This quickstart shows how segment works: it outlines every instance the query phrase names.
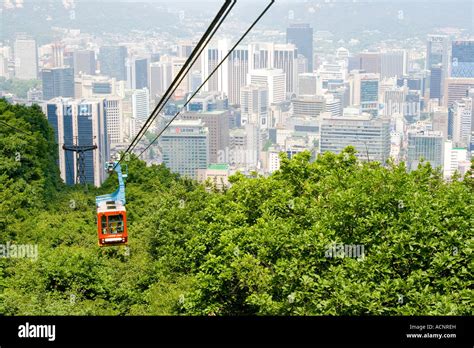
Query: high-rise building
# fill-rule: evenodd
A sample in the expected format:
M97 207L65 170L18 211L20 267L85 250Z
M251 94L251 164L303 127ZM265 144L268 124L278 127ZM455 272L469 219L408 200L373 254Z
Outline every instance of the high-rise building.
M474 40L460 40L452 42L451 67L451 77L468 78L474 78Z
M122 98L108 96L105 101L105 105L107 133L109 140L111 146L122 143L124 139L124 131L123 126L124 124L123 119L123 115Z
M208 158L210 163L218 163L222 161L218 159L218 154L226 150L229 144L229 110L214 110L216 111L194 112L185 112L181 114L181 120L201 120L203 124L208 130L208 148L209 146Z
M430 85L430 96L429 94L430 99L438 99L440 103L442 100L443 87L442 84L444 79L443 78L443 73L444 75L443 69L441 64L439 64L431 67Z
M397 87L392 89L385 91L384 96L384 107L382 111L385 116L391 116L396 113L403 114L403 109L406 97L406 89L402 87Z
M454 144L459 147L468 147L470 143L471 137L472 110L473 108L473 99L468 97L454 102L453 111L453 130L452 139Z
M402 50L392 51L385 52L381 54L381 78L392 77L403 77L406 73L406 51Z
M134 60L134 78L135 82L133 87L131 88L136 89L148 88L148 74L149 76L148 68L149 70L148 63L148 59L146 58L138 58Z
M50 63L52 68L53 67L64 67L64 61L65 45L61 42L53 42L55 43L51 44L51 48L52 54Z
M352 76L351 83L351 104L354 105L359 106L363 112L367 112L371 114L376 117L378 114L379 105L378 101L379 95L379 74L355 72Z
M19 79L23 79L25 80L38 78L38 57L36 41L32 39L24 38L17 38L14 44L15 70L15 77Z
M455 101L461 100L463 98L467 96L469 90L474 87L474 78L448 78L445 80L444 91L444 101L443 105L449 108L453 106Z
M268 89L268 104L284 102L285 98L286 84L285 73L280 69L273 69L269 68L267 69L258 69L250 71L248 75L247 84L259 84L266 85Z
M106 123L106 112L104 109L106 103L104 99L74 99L54 98L44 105L44 112L54 132L59 154L58 164L62 178L66 184L71 185L77 183L77 168L79 164L75 153L63 149L63 145L72 145L87 146L96 145L97 149L90 151L84 152L84 174L87 182L96 186L100 186L106 178L106 173L104 169L104 163L109 157L109 146Z
M95 52L92 50L78 50L73 52L74 70L75 74L79 75L80 74L90 75L94 75L96 71L96 65Z
M441 132L445 141L448 139L448 110L444 108L439 108L435 110L434 110L432 114L432 127L433 131L436 131Z
M230 104L239 104L240 100L240 88L246 84L247 73L249 72L249 50L245 47L237 47L223 63L217 71L209 80L204 87L204 91L219 91L228 96ZM231 43L229 39L218 40L217 47L208 47L204 52L201 70L202 80L206 79L218 64L228 53L231 48Z
M407 164L409 170L416 170L422 159L426 162L429 162L433 168L442 167L443 163L444 138L441 132L431 131L424 131L416 130L408 132L408 155Z
M298 95L316 95L322 88L320 79L318 79L318 75L315 73L304 73L298 75Z
M432 66L441 64L445 71L447 70L448 64L449 36L445 35L428 35L427 45L426 62L425 66L426 70L430 70Z
M380 74L381 70L381 53L377 52L363 52L358 54L358 56L360 60L360 69L365 71L366 73L379 74Z
M132 112L133 118L140 127L142 126L145 121L146 121L150 114L149 92L147 88L138 89L133 91L132 98Z
M273 68L277 69L281 69L286 76L286 93L291 94L297 94L298 70L298 66L297 61L298 51L295 45L291 44L274 44L273 61Z
M125 81L127 77L125 65L127 57L127 48L124 46L104 46L100 48L99 52L100 70L101 74L116 78L118 80Z
M163 158L163 162L170 170L188 178L197 179L199 169L207 169L209 162L209 157L208 130L201 120L176 120L168 127L161 137L159 141Z
M65 68L59 68L43 69L41 74L42 76L42 80L43 96L44 100L47 100L58 97L74 97L74 72L73 68L67 67Z
M241 87L241 97L240 101L241 113L241 124L244 125L248 123L255 124L261 129L267 129L269 126L269 121L268 117L269 113L268 108L269 108L268 97L268 86L263 84L258 84L256 85L249 85Z
M295 45L297 49L299 54L303 55L307 59L308 67L308 71L313 73L313 28L308 24L292 24L287 28L286 35L286 42L290 43Z
M150 63L150 93L152 97L159 95L163 95L166 91L170 85L172 81L172 65L170 61L162 61L158 62Z
M378 161L384 165L390 155L390 119L382 117L374 118L369 114L365 113L355 116L342 116L336 117L332 116L328 113L323 113L320 130L320 153L328 152L339 153L348 146L354 146L357 151L357 156L362 160Z

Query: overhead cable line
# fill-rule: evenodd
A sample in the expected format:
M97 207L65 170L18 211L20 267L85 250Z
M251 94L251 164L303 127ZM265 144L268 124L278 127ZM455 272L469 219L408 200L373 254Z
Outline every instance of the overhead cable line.
M221 8L200 40L173 81L148 118L129 146L123 154L130 153L135 147L144 135L148 129L186 76L189 70L190 70L214 35L226 18L235 4L237 0L227 0ZM118 163L120 163L125 156L122 156Z
M276 0L272 0L256 19L246 31L234 45L225 56L219 63L191 96L179 111L174 115L170 121L158 134L138 156L139 157L149 149L170 125L176 118L186 107L192 99L201 89L208 81L212 76L220 67L235 49L253 28L260 20L265 14L273 4Z
M31 134L27 132L16 127L11 125L5 121L1 120L0 119L0 123L1 123L11 128L12 129L13 129L24 134L30 135Z

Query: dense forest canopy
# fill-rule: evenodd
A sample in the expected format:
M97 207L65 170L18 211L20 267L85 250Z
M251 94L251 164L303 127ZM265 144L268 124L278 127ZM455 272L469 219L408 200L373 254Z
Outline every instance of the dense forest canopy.
M376 163L359 163L352 147L337 155L327 153L310 162L310 153L301 153L290 160L282 157L281 169L269 177L246 177L238 173L231 178L232 186L224 192L206 189L203 185L181 178L161 165L148 167L133 155L128 163L127 206L129 225L129 247L98 248L96 239L95 196L115 190L116 176L110 177L101 188L68 187L61 183L56 164L57 150L53 133L39 107L12 105L0 99L0 244L30 244L39 246L37 258L0 257L0 314L9 315L414 315L472 315L473 180L471 172L448 183L428 164L421 165L418 170L408 173L404 164L383 167ZM364 257L327 257L330 245L357 245L363 247Z

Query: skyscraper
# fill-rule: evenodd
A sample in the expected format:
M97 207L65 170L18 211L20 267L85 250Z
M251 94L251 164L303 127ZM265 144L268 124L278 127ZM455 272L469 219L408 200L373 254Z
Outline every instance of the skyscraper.
M428 35L427 43L426 64L425 69L430 70L432 66L441 64L445 71L448 66L448 55L449 41L449 37L445 35Z
M188 178L197 179L198 169L207 169L209 162L209 137L208 129L201 120L176 120L169 126L160 138L159 143L163 156L163 162L170 170Z
M148 59L146 58L139 58L134 60L134 73L135 83L133 89L137 89L148 88Z
M313 28L308 24L292 24L287 28L286 35L286 42L291 43L295 45L298 51L298 53L302 55L307 59L308 69L309 72L313 72Z
M91 50L77 50L79 51L74 51L73 55L74 67L74 71L77 75L81 73L87 75L94 75L96 70L96 65L95 52Z
M132 98L132 109L133 117L140 126L146 121L150 114L149 103L149 92L147 88L138 89L133 91Z
M365 71L366 73L370 73L379 74L381 71L381 54L378 52L363 52L358 55L358 56L360 60L360 69Z
M286 92L289 94L297 94L298 70L298 66L297 61L298 51L295 45L291 44L281 45L283 44L274 44L273 61L273 68L282 70L286 76Z
M462 40L457 41L452 41L451 67L451 77L470 78L474 78L474 40Z
M109 141L111 146L118 144L122 142L124 138L124 133L123 124L124 126L123 117L123 113L122 98L108 96L105 101L105 105L107 133Z
M90 151L84 153L84 171L87 183L90 183L96 186L100 186L106 178L106 174L104 168L104 163L109 157L109 145L107 133L106 121L105 100L101 99L72 99L56 98L45 104L44 111L50 124L54 131L56 141L58 145L59 158L58 163L62 178L66 184L71 185L76 183L76 175L78 164L77 159L74 153L63 149L63 145L82 145L87 146L96 145L97 149Z
M14 44L15 70L15 77L19 79L23 79L25 80L38 78L38 58L36 41L32 39L24 38L17 38Z
M227 95L231 104L238 104L240 101L240 88L246 84L246 79L249 68L249 52L248 48L242 46L235 49L225 61L204 87L204 91L219 91ZM202 63L201 72L203 80L208 77L213 70L229 51L231 47L230 41L226 39L217 41L217 47L208 47L204 52Z
M381 71L380 71L382 79L388 77L402 77L405 75L406 67L406 51L402 50L392 51L385 52L381 54Z
M435 99L433 98L439 99L439 102L443 101L442 100L443 85L442 87L443 79L443 74L444 74L441 63L437 65L433 65L431 68L430 85L430 96L429 94L430 99Z
M210 163L216 163L221 162L218 157L219 153L226 151L229 144L229 110L213 110L215 111L193 112L185 112L181 114L181 120L201 120L204 127L208 128L208 159Z
M466 97L470 88L474 88L474 78L446 78L444 86L444 106L449 108L453 106L455 101L460 100L465 97Z
M269 105L273 103L279 103L285 101L286 81L284 72L280 69L257 69L249 72L247 80L248 84L259 84L266 85L268 89L268 101Z
M269 106L268 99L268 86L261 84L254 85L249 85L241 87L240 107L241 105L241 123L244 125L248 123L255 124L261 129L266 129L269 127L268 110Z
M162 61L158 62L150 63L150 94L153 98L158 95L163 95L164 93L170 85L172 80L172 65L170 61Z
M471 137L471 130L472 114L473 102L472 98L467 97L454 102L453 113L453 132L452 139L454 144L459 147L468 147L470 143Z
M43 95L43 99L47 100L58 97L74 97L74 72L73 68L68 67L64 68L43 69L41 75L42 75Z
M125 81L127 78L125 66L126 61L127 57L127 48L124 46L102 46L99 52L100 70L101 74L116 78L118 80Z

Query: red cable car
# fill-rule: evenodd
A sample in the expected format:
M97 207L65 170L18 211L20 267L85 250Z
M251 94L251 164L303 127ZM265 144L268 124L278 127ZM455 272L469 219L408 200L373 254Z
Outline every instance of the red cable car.
M122 169L119 162L107 163L106 165L106 169L110 172L116 171L118 176L119 188L113 193L96 197L97 215L97 220L98 242L99 246L123 245L128 243L127 222L125 205L126 201L125 196L125 180L129 173L122 174Z

